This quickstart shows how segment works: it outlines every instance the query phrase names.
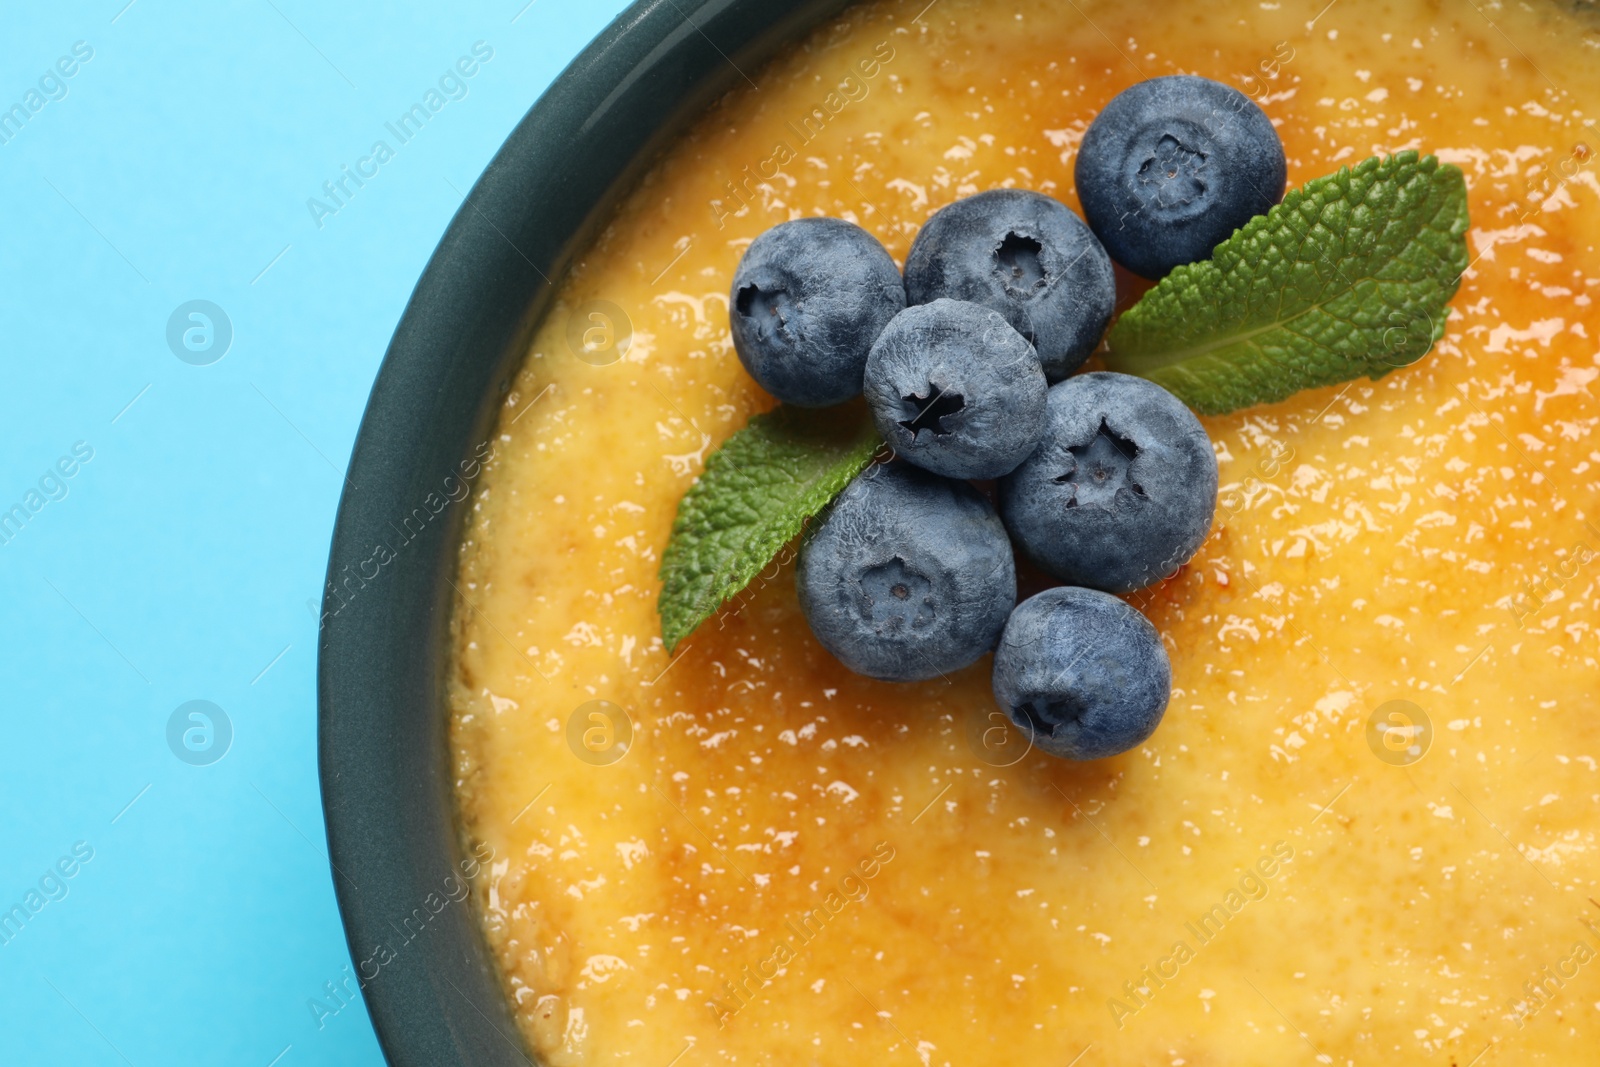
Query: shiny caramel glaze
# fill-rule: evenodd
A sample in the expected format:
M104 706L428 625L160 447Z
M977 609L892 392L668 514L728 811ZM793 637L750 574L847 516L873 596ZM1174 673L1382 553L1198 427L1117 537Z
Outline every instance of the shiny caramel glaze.
M913 0L860 5L725 99L657 166L567 280L507 402L462 550L453 727L464 826L498 858L477 883L488 932L529 1042L550 1064L1196 1065L1593 1063L1600 1053L1599 720L1600 518L1597 514L1600 172L1596 28L1552 5L1397 2L1163 3ZM1204 74L1251 92L1279 127L1295 184L1376 153L1417 147L1463 167L1471 191L1471 257L1444 341L1418 366L1206 422L1221 464L1222 500L1212 538L1173 581L1133 598L1164 634L1176 684L1166 722L1142 749L1094 764L1059 763L992 732L987 660L945 681L901 687L853 677L818 647L798 613L787 560L669 658L658 637L656 572L677 503L717 444L770 402L744 374L729 344L726 290L741 250L765 227L805 214L857 220L902 260L921 222L952 199L1002 185L1037 189L1075 204L1071 164L1084 128L1111 95L1145 76ZM1432 722L1427 753L1409 764L1397 709ZM626 711L634 736L621 752L596 700Z

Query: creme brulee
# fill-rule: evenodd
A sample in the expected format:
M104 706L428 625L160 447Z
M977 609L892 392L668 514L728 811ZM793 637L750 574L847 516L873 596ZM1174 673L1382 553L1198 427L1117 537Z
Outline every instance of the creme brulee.
M1600 1054L1600 431L1600 164L1600 24L1561 5L1367 0L1135 4L1001 0L886 0L854 7L718 104L655 168L571 274L507 401L461 555L453 732L465 831L499 858L477 881L490 939L529 1045L550 1065L1005 1065L1594 1064ZM742 249L772 224L815 213L858 221L901 261L923 220L953 199L1003 185L1040 190L1075 206L1074 148L1099 107L1140 78L1199 73L1249 92L1279 127L1293 186L1374 154L1416 147L1462 167L1471 191L1471 257L1443 342L1416 366L1205 422L1220 459L1222 495L1213 536L1173 581L1134 597L1166 640L1176 688L1163 726L1137 751L1083 765L1007 748L992 727L988 658L946 682L896 686L854 676L819 648L799 612L787 558L668 658L659 637L657 568L678 501L719 443L771 402L745 374L729 343L726 292Z

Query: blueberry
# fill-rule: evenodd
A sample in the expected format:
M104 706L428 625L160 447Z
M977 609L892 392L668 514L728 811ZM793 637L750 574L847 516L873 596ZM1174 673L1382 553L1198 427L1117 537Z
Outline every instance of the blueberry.
M1175 571L1195 553L1208 532L1216 507L1218 472L1212 445L1197 418L1173 395L1149 380L1121 374L1097 372L1076 376L1052 387L1047 401L1046 432L1036 451L999 484L999 508L1009 531L1038 567L1070 583L1113 592L1127 592L1153 583Z
M883 246L862 228L841 219L812 217L785 222L764 232L751 243L735 271L729 314L735 348L748 373L777 399L807 408L839 404L860 394L867 355L878 334L906 304L902 276Z
M1092 122L1081 143L1075 170L1078 195L1088 222L1114 260L1135 273L1154 280L1168 273L1174 266L1207 258L1215 246L1252 218L1265 212L1281 199L1287 178L1284 148L1270 120L1260 108L1237 90L1206 78L1178 75L1145 80L1118 94Z
M999 189L959 200L935 213L921 229L906 260L905 277L909 304L918 306L942 297L977 303L997 311L1034 346L1050 381L1059 380L1078 368L1099 343L1115 304L1115 284L1110 259L1086 224L1065 205L1045 195L1025 190Z
M1113 595L1071 586L1051 588L1024 601L1013 612L1002 633L994 658L993 689L997 704L1031 737L1033 745L1049 754L1073 760L1101 759L1129 750L1146 740L1160 723L1171 695L1171 665L1156 628L1139 612Z
M1001 522L985 499L969 485L941 478L904 463L871 466L836 498L827 514L801 547L797 575L798 599L814 635L825 648L854 672L889 681L919 681L944 675L967 666L991 649L1016 600L1016 577L1011 547Z
M871 349L865 375L865 393L879 432L899 456L925 469L954 478L992 479L1012 470L1034 449L1044 431L1047 382L1034 349L999 313L972 303L944 299L906 309L894 318Z

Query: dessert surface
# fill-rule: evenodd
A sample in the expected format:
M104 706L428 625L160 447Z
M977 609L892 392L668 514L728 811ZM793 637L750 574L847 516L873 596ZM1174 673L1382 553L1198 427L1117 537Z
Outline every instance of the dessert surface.
M917 0L857 6L722 100L654 169L568 279L505 403L462 546L452 725L463 826L496 857L476 883L489 934L530 1046L551 1064L1155 1064L1589 1063L1600 1040L1600 440L1600 127L1600 26L1559 6L1377 2L1136 5ZM1208 540L1172 581L1125 597L1156 625L1171 661L1173 696L1160 730L1133 752L1076 765L1030 751L993 704L989 655L949 678L897 685L854 676L814 640L797 606L792 552L667 657L656 612L657 571L678 502L716 445L773 402L740 367L727 328L731 274L751 240L785 219L824 214L859 223L902 264L926 218L951 201L996 187L1034 188L1079 209L1072 173L1078 143L1100 107L1131 83L1181 72L1236 85L1264 108L1286 146L1290 187L1366 157L1415 147L1464 169L1472 203L1471 257L1442 342L1416 366L1203 421L1220 463L1220 505ZM1122 309L1146 284L1118 270Z

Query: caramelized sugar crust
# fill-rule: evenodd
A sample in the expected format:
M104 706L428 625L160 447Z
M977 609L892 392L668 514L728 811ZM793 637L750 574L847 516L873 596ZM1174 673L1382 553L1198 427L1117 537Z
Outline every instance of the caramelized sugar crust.
M1599 721L1600 519L1597 509L1600 241L1600 72L1595 28L1554 6L1407 2L1133 4L915 0L859 6L725 99L661 162L574 271L508 397L462 547L452 719L462 820L472 841L495 855L475 887L527 1040L550 1064L1061 1064L1463 1064L1524 1063L1587 1063L1600 1043ZM1096 109L1140 77L1204 74L1251 92L1279 127L1294 185L1372 154L1416 147L1462 166L1470 186L1473 260L1438 350L1415 367L1206 422L1221 461L1222 503L1211 538L1179 576L1134 600L1161 630L1176 688L1165 724L1142 749L1084 766L992 746L988 661L937 683L897 686L852 677L816 645L796 608L789 559L668 658L658 638L656 572L677 502L716 445L767 405L729 346L726 292L741 249L771 224L821 213L859 221L901 262L924 219L956 198L1003 185L1043 190L1075 206L1073 153ZM1396 699L1422 709L1432 726L1427 754L1408 765L1403 734L1368 731L1369 715ZM618 761L605 714L625 708L633 738Z

